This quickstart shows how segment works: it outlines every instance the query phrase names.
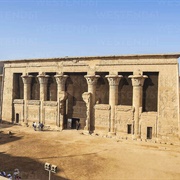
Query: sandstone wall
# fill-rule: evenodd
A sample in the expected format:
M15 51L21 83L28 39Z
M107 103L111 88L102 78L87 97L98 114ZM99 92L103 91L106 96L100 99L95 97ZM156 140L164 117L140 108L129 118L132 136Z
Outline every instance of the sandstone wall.
M144 112L140 113L140 118L141 134L144 139L147 135L146 129L150 126L153 130L153 138L158 138L177 137L179 132L179 84L178 65L177 56L173 55L145 55L143 56L123 56L79 58L49 59L45 59L14 61L5 62L3 99L2 119L11 122L14 117L14 111L18 113L22 114L22 105L18 104L13 105L13 73L23 73L21 74L30 73L50 72L59 73L77 73L81 72L86 74L93 75L96 73L103 73L105 72L111 75L119 75L123 72L134 72L138 70L145 72L159 72L158 87L158 108L157 112ZM133 120L133 106L124 107L118 104L115 108L115 116L116 130L117 134L127 134L127 124L131 124ZM95 107L95 129L104 133L109 131L110 106L107 104L97 104ZM79 117L83 127L85 126L86 114L86 107L83 101L78 101L72 112L74 117ZM57 120L57 106L55 105L49 106L45 105L43 110L45 114L45 121L54 124ZM32 105L28 104L28 120L30 121L39 120L39 105Z

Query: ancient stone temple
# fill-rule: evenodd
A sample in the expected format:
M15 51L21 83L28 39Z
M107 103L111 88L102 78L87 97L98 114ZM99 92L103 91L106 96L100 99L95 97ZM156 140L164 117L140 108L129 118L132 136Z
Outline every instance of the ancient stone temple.
M156 55L136 55L114 56L82 57L71 57L48 59L32 59L4 61L4 66L1 78L1 117L3 121L7 121L24 125L32 125L33 121L40 122L50 126L59 128L60 130L67 129L76 129L78 124L78 128L83 130L87 133L94 133L114 136L115 135L123 137L131 137L145 139L162 139L166 140L171 139L178 138L180 133L179 124L179 86L178 63L179 54L158 54Z

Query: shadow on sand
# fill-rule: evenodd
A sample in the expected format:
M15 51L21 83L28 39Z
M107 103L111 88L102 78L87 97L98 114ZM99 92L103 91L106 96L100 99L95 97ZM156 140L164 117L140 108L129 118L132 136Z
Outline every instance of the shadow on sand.
M23 180L45 180L49 178L49 172L45 170L44 169L44 163L38 161L38 160L26 157L20 156L13 156L10 154L8 154L8 149L7 152L3 152L1 151L4 144L10 143L9 147L7 148L11 148L11 142L20 140L24 136L16 136L16 133L11 133L6 129L4 128L8 128L12 126L9 124L3 124L3 126L1 126L0 133L0 171L5 171L7 175L8 173L13 174L14 170L14 169L18 168L20 171L20 175ZM53 173L51 173L51 180L69 180L66 178L60 177ZM24 151L31 151L31 149L24 149ZM58 169L58 173L59 172L62 170Z

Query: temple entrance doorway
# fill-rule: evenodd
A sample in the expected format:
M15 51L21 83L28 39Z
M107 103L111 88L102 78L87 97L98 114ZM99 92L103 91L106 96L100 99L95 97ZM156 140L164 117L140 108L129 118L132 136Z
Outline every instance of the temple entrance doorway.
M152 139L152 127L147 127L147 139Z
M20 114L16 113L16 123L19 123L19 115Z
M77 129L77 131L80 127L80 119L78 118L71 118L73 119L68 119L67 122L67 129Z
M66 81L66 86L65 86L67 94L66 105L66 117L65 128L70 129L82 129L85 127L86 111L87 109L86 104L83 99L82 96L82 94L88 90L87 82L84 76L87 74L85 73L81 73L75 72L77 73L64 73L69 76L68 77Z

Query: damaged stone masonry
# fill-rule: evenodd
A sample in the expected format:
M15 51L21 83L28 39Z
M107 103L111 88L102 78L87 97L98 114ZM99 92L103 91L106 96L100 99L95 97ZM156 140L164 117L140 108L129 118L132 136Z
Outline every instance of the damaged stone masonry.
M103 135L145 139L160 140L167 141L178 140L180 135L179 110L179 81L178 60L180 54L158 54L154 55L135 55L113 56L83 57L71 57L48 59L32 59L1 61L1 68L0 84L1 92L1 120L16 123L23 125L32 125L33 121L40 122L46 125L60 130L69 129L76 129L78 121L80 124L79 129L84 130L84 133L93 133Z

